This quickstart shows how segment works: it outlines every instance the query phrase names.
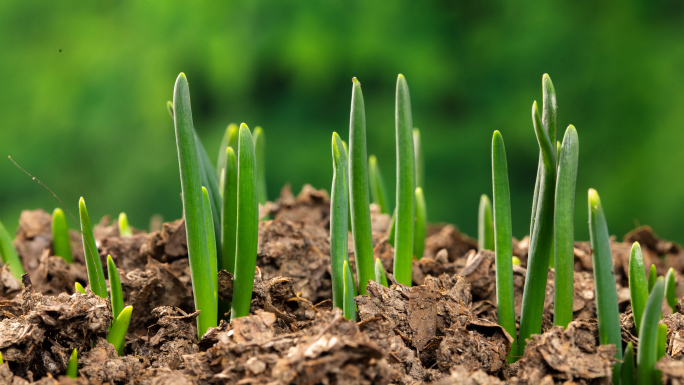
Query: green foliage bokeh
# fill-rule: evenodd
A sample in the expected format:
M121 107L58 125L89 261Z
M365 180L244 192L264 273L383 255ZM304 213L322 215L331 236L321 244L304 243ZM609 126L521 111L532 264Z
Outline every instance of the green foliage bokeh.
M189 78L196 128L213 158L227 124L245 122L252 128L260 124L266 132L269 197L274 198L285 183L291 183L296 193L305 182L329 190L332 178L331 131L347 138L352 76L361 80L366 104L369 153L375 154L391 191L394 185L394 98L396 75L403 72L410 85L414 124L422 130L427 172L425 191L430 221L449 221L475 236L479 194L491 194L491 137L495 128L501 131L506 144L510 176L514 236L523 237L528 231L538 152L530 115L532 100L541 101L541 75L549 72L558 94L560 136L569 123L577 127L581 144L576 211L576 238L587 239L587 188L597 188L603 200L611 233L620 237L637 224L651 224L660 236L684 242L684 180L679 176L684 162L684 93L683 3L675 1L630 1L611 4L598 2L436 1L236 1L227 2L195 1L48 2L0 1L0 154L10 155L54 190L76 212L79 195L85 197L93 219L126 211L133 227L146 228L151 215L158 212L168 221L182 216L174 127L166 109L176 76L183 70ZM5 160L0 160L0 218L12 232L22 209L43 208L49 212L57 205L53 197Z

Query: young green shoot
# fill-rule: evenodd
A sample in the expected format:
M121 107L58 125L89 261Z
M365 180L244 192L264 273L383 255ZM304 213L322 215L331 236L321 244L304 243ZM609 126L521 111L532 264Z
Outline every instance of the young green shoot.
M257 186L258 202L263 205L268 201L266 181L265 166L265 138L263 130L261 127L255 127L253 137L255 150L257 181Z
M414 234L414 247L413 254L419 261L423 256L425 245L425 241L427 229L427 211L422 187L417 187L415 192L416 212L416 218Z
M123 351L125 344L125 338L130 322L133 306L128 306L123 309L119 315L115 320L112 325L106 338L107 342L111 343L116 349L119 356L123 355Z
M211 204L208 191L207 191L206 187L202 186L203 205L207 236L207 242L209 251L210 273L212 280L213 293L216 301L218 301L218 296L217 292L218 288L217 251L217 244L215 236L214 225L211 208Z
M395 208L390 219L390 226L388 232L388 243L394 246L395 241L396 237L396 217L397 209Z
M613 368L613 383L619 383L620 369L622 357L622 343L619 312L614 270L608 228L599 195L594 189L589 189L588 195L589 211L589 228L591 247L593 254L593 268L594 272L599 334L599 342L603 345L613 344L617 347L616 356L617 362Z
M344 269L347 265L348 257L348 201L347 197L348 191L347 180L348 170L347 157L343 147L342 140L335 131L332 136L333 180L331 190L330 235L331 271L333 307L343 309L344 304L345 282L344 278L345 274Z
M344 295L343 304L343 312L345 317L349 320L356 321L356 307L354 297L354 284L351 271L348 263L346 260L343 263Z
M89 217L84 199L81 197L79 201L79 210L84 251L89 282L91 289L94 293L102 298L107 298L107 289L100 257L98 252Z
M414 234L415 204L415 162L413 144L413 126L411 112L409 89L405 78L401 73L397 79L396 94L396 108L395 112L396 124L395 130L396 138L396 165L397 169L396 198L397 205L394 246L395 246L394 275L398 282L408 286L412 285L412 267Z
M414 157L415 157L416 187L424 188L425 175L425 171L424 156L422 146L420 131L418 128L414 128L413 131Z
M237 150L238 132L239 132L238 125L232 123L228 125L223 137L220 145L218 158L217 163L217 176L220 180L221 175L226 167L226 148L232 148L233 150Z
M650 295L657 278L657 274L656 265L652 264L649 271L648 282L648 291Z
M659 360L666 355L667 345L667 333L668 329L666 324L660 323L658 326L657 336L658 340L657 347L657 360Z
M62 257L69 264L73 263L73 257L70 245L70 240L68 226L64 213L60 208L56 208L53 212L52 221L53 249L53 255Z
M554 243L555 253L554 324L566 327L572 321L573 313L574 287L574 211L579 148L577 132L574 126L570 125L565 132L561 149L557 151L559 156L556 186L554 229L555 237Z
M676 294L676 288L674 272L674 268L669 268L665 278L665 297L668 304L671 308L673 313L676 313L676 308L678 301Z
M222 180L223 202L222 208L223 214L221 218L222 226L221 237L222 235L222 252L218 262L217 270L225 270L232 274L235 274L235 263L237 224L237 201L238 187L237 174L237 159L233 147L227 147L225 151L226 155L225 164L223 170ZM218 306L219 315L221 316L230 311L231 306L229 302L219 299Z
M482 194L481 196L478 213L478 250L494 250L495 245L494 236L494 228L491 202L486 194Z
M130 226L128 220L127 215L123 212L121 212L119 216L118 221L119 232L121 237L129 237L133 234Z
M376 257L375 264L375 281L381 284L386 287L389 287L385 270L380 259Z
M192 117L191 104L188 83L185 74L181 73L178 77L174 89L173 108L176 140L179 164L188 253L195 308L200 311L197 321L198 337L201 338L208 329L217 325L217 308L214 295L213 282L211 275L211 267L202 191L201 177L201 169Z
M66 376L70 378L75 379L78 377L78 355L77 350L78 349L74 348L69 359L67 368L66 372Z
M492 159L493 211L494 241L496 276L496 294L498 323L504 328L513 339L508 361L513 363L519 355L515 316L512 249L512 225L509 186L507 164L504 141L499 131L495 131L492 140Z
M238 209L237 220L237 236L235 274L231 318L233 319L249 315L255 273L258 238L258 205L256 175L256 165L254 144L252 136L247 125L243 123L240 127L238 145L238 192L237 205Z
M388 214L389 212L387 190L379 167L377 163L377 159L375 155L370 155L368 160L370 189L373 203L375 203L379 208L381 213Z
M86 294L85 288L78 282L75 282L75 292L79 292L83 294Z
M216 174L210 159L196 131L195 132L195 143L197 147L197 152L199 159L201 180L201 184L207 188L210 199L210 203L212 214L212 218L214 225L215 236L214 240L221 240L221 225L220 218L222 203L218 181ZM220 251L220 245L216 245L217 253Z
M7 231L1 221L0 223L0 256L2 259L3 263L9 265L10 271L15 278L21 282L21 277L25 272L21 263L21 261L13 245L12 238Z
M349 148L349 200L351 211L351 223L358 281L360 294L366 294L366 288L368 281L374 279L374 260L369 202L369 192L366 138L366 125L364 101L360 82L353 77L352 97L350 119Z
M122 287L119 274L111 255L107 255L107 264L110 286L110 294L112 309L113 319L117 319L124 307L124 304L122 292Z
M628 276L630 293L630 297L633 317L635 323L636 331L640 330L641 321L648 297L649 291L644 267L642 251L638 242L634 242L631 250L629 264L629 272Z
M633 344L630 340L627 345L624 352L623 359L622 371L621 376L621 385L635 385L635 368Z
M643 317L639 331L639 344L637 352L637 384L655 384L661 381L659 373L655 368L655 364L658 360L658 326L660 321L664 290L664 280L661 276L654 284L646 304Z

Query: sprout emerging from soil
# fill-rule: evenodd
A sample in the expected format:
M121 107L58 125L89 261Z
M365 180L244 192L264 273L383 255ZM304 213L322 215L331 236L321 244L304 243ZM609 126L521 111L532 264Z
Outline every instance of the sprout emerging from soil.
M256 162L257 184L258 203L263 205L268 201L267 193L265 167L265 138L263 129L258 126L254 130L253 140L254 140Z
M118 218L118 223L120 235L122 237L129 237L133 235L132 230L129 224L127 216L125 212L121 212Z
M397 172L396 195L396 219L394 244L395 248L394 269L394 276L398 282L408 286L412 285L412 258L413 254L415 207L415 163L413 143L413 128L411 112L409 89L405 77L400 74L397 79L396 94L396 158Z
M114 262L110 254L107 257L107 264L110 286L110 292L112 309L113 319L116 320L120 314L124 307L124 304L122 292L122 288L118 271Z
M218 296L217 292L218 288L217 254L216 241L214 227L214 223L211 208L210 198L207 189L203 185L202 189L204 216L206 225L207 241L209 251L210 273L212 281L213 294L216 302L218 300Z
M593 188L588 191L589 215L589 229L591 245L593 253L593 267L594 273L599 333L599 340L602 345L613 344L617 347L616 357L619 361L613 366L613 382L618 384L621 371L622 349L622 342L617 294L614 270L607 224L598 193ZM642 345L638 349L641 351Z
M60 208L56 208L53 212L52 219L53 250L53 255L62 257L69 264L73 263L73 257L70 245L70 241L68 227L64 213Z
M381 213L389 214L389 203L385 183L379 167L377 163L377 159L375 155L370 155L368 160L369 172L369 181L372 200L379 208Z
M649 271L648 282L648 290L649 294L651 293L657 279L657 275L656 266L652 264Z
M635 382L635 368L633 344L630 340L627 345L624 352L623 359L623 363L621 377L621 385L633 385Z
M639 331L639 347L637 353L637 384L653 384L660 383L661 380L659 372L655 368L655 364L658 359L658 327L661 315L661 308L663 300L664 290L664 280L661 276L654 284L646 304L643 317Z
M92 291L102 298L107 298L107 289L102 266L92 229L84 198L82 196L79 201L79 210L81 226L83 246L89 283Z
M227 148L237 149L238 136L239 128L237 124L231 123L227 127L220 145L218 158L217 163L217 173L219 180L223 170L227 167L227 163L226 152Z
M123 355L123 349L125 345L125 338L130 322L132 311L133 310L132 306L128 306L123 309L119 315L115 320L112 325L106 339L108 342L115 346L116 349L119 356Z
M634 242L631 250L629 264L629 273L628 277L629 281L630 297L633 317L635 324L636 330L639 331L645 306L649 295L649 291L643 261L643 257L640 245L638 242Z
M351 271L348 263L345 259L343 262L344 296L343 303L343 311L345 318L346 318L352 321L356 321L356 307L354 297L354 284Z
M78 377L78 355L77 350L78 349L74 348L70 357L67 368L66 372L66 376L70 378L75 379Z
M657 339L658 337L657 350L657 360L659 360L666 355L667 343L667 333L668 329L666 324L660 323L662 324L658 324ZM661 316L662 318L662 313Z
M387 279L387 276L381 261L379 258L376 258L375 263L375 281L381 284L386 287L389 287Z
M374 260L369 202L369 190L366 139L366 126L364 101L360 82L353 77L352 97L350 119L349 146L349 200L351 212L351 222L357 274L359 294L366 294L366 287L369 281L374 278Z
M674 272L674 268L669 268L665 278L665 298L668 304L671 308L673 313L676 313L676 307L678 302L676 292L676 288Z
M427 229L427 210L422 187L417 187L415 191L416 213L416 217L414 233L413 254L419 261L423 256L425 245L425 241Z
M231 146L225 149L226 156L221 179L221 188L223 196L222 215L221 219L222 227L222 251L221 256L218 260L217 270L225 270L232 274L235 274L235 262L237 226L237 196L238 192L237 167L237 160L235 152ZM231 304L219 298L218 307L220 317L230 310Z
M78 282L75 282L74 287L75 285L75 292L79 292L83 294L86 294L85 288Z
M10 272L17 280L21 281L21 276L25 273L20 259L13 245L12 239L1 221L0 224L0 255L3 263L9 265Z
M492 208L488 195L485 194L481 195L478 213L478 250L494 250L494 229L492 213Z

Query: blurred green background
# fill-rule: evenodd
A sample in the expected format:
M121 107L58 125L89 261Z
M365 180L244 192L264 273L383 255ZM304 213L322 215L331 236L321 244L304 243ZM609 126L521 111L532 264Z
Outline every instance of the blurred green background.
M422 129L427 169L426 194L430 220L453 222L470 235L475 235L479 194L491 192L490 144L493 130L501 130L507 147L512 198L514 235L522 238L528 231L538 152L530 115L533 100L541 101L541 74L550 73L558 95L560 135L568 124L576 125L580 139L580 160L576 210L576 238L587 239L587 188L597 188L603 201L611 232L620 238L637 224L650 224L660 236L684 243L684 180L681 176L684 138L684 2L671 0L607 2L428 1L246 1L122 1L74 2L0 1L0 154L0 219L14 232L21 209L53 209L57 204L52 196L3 158L10 155L54 190L74 212L79 197L84 195L92 218L126 211L133 226L146 228L151 214L160 213L167 221L181 217L180 187L173 125L166 108L178 72L186 72L190 83L195 126L213 158L227 124L245 122L252 128L260 124L266 130L269 197L275 198L286 182L297 192L305 182L329 190L332 174L330 139L333 130L347 138L353 75L362 82L366 106L369 153L376 154L390 189L394 187L394 94L397 73L405 74L411 91L414 125Z

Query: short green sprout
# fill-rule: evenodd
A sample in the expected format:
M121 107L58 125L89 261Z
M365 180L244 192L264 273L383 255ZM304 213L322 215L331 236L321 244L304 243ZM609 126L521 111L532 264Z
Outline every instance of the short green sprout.
M351 271L348 263L346 260L343 263L344 295L343 304L343 312L345 317L349 320L356 321L356 307L354 297L354 284Z
M236 151L237 147L238 137L239 128L237 124L231 123L227 127L220 145L218 158L217 163L217 176L220 180L220 177L226 167L226 149L231 148Z
M658 326L657 337L658 335L657 350L657 360L659 360L666 355L667 345L667 333L668 329L666 324L660 323Z
M332 282L332 294L333 306L338 308L343 309L345 290L344 267L348 260L348 210L347 206L348 202L347 195L349 190L347 184L348 166L346 153L343 147L342 140L335 131L332 136L333 178L331 190L330 231L331 278Z
M381 213L389 214L389 203L385 183L379 167L377 163L377 159L375 155L370 155L368 160L370 189L373 203L375 203L379 208Z
M119 274L111 255L107 255L107 264L110 286L110 296L112 308L113 319L117 319L124 307L124 304L122 292L122 287Z
M647 301L638 335L639 340L639 344L637 352L637 384L657 384L661 382L660 374L655 368L655 364L658 360L658 326L660 321L662 304L664 293L664 279L661 277L654 282L652 290Z
M25 273L20 259L13 245L12 238L7 231L1 221L0 224L0 256L2 259L3 263L9 265L10 272L17 280L21 281L21 276Z
M212 280L212 285L215 301L218 301L218 296L217 292L218 288L217 252L214 224L211 208L211 203L207 189L203 185L202 189L204 216L206 225L207 241L209 251L210 273Z
M237 226L237 196L238 192L237 169L237 159L233 147L227 147L225 151L226 155L221 181L221 188L223 196L222 214L221 218L222 228L221 234L222 238L222 252L220 258L218 258L217 270L225 270L232 274L235 274L235 262ZM231 304L219 298L218 303L218 311L220 317L230 311Z
M121 212L118 218L118 222L119 232L121 237L129 237L133 234L130 226L128 220L127 215L123 212Z
M650 294L654 286L657 279L657 274L656 265L652 264L649 271L648 282L648 290L649 294Z
M78 355L77 350L78 349L74 348L70 357L67 368L66 372L66 376L70 378L75 379L78 377Z
M623 359L622 371L621 376L621 385L635 385L635 366L633 345L631 341L627 344L624 352Z
M68 226L64 213L60 208L56 208L53 212L52 219L53 250L53 255L62 257L68 264L73 263L73 257L70 245L70 240Z
M489 199L486 194L482 194L480 200L478 215L478 250L494 250L494 229L492 213L492 207Z
M425 171L424 156L422 146L421 136L419 128L413 128L413 140L414 150L415 166L416 178L415 182L417 187L424 188L425 175Z
M648 299L649 291L644 267L642 251L639 242L634 242L631 250L629 264L629 272L628 276L629 282L630 296L632 311L636 329L638 331L640 327L645 306Z
M263 205L267 202L268 198L266 181L265 166L265 155L266 150L265 145L265 138L263 129L257 126L254 130L253 138L254 142L256 163L257 183L258 202Z
M114 321L111 327L107 336L106 340L113 345L116 349L119 356L123 355L123 351L125 344L125 338L130 322L132 311L133 310L132 306L128 306L123 309L119 315Z
M83 294L86 294L85 289L79 282L75 282L75 292L79 292Z
M79 201L79 210L83 243L88 277L91 291L102 298L107 298L107 289L103 271L102 265L97 248L85 202L82 196Z
M676 307L678 303L676 292L676 286L674 272L674 268L669 268L665 278L665 297L668 304L671 308L673 313L676 313Z
M423 256L425 246L425 242L427 230L427 210L422 187L417 187L415 192L416 212L416 217L414 233L413 254L419 261Z
M381 261L379 258L376 258L375 263L375 281L381 284L386 287L389 287L387 279L387 276Z

